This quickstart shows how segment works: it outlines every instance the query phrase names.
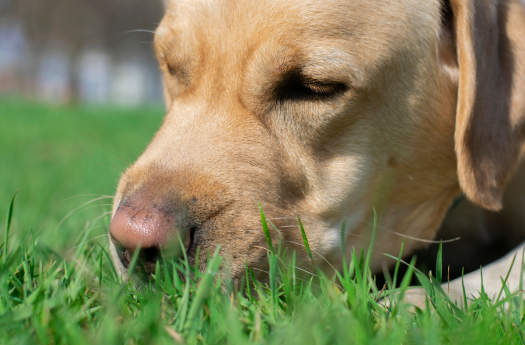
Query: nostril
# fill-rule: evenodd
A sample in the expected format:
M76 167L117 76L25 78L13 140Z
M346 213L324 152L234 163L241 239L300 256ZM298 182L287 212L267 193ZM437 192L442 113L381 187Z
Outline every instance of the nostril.
M122 267L129 271L133 256L137 255L137 263L135 273L145 278L155 272L157 263L161 257L172 258L182 258L182 250L188 251L195 246L195 234L198 226L192 226L173 216L173 212L154 202L148 202L138 199L121 204L114 215L109 228L110 238ZM180 247L180 240L181 236L183 240L183 248ZM136 248L140 248L138 254Z
M160 259L160 251L156 248L146 248L142 250L141 249L140 257L141 261L147 262L154 263Z
M145 248L140 251L139 255L138 260L144 269L145 273L149 275L155 272L157 261L161 260L160 259L160 251L156 248Z
M137 265L143 268L145 273L149 275L149 274L154 273L156 267L156 263L160 260L160 251L156 248L145 248L140 250L137 259ZM115 246L116 250L120 260L123 266L128 270L134 254L134 253L125 248L121 246Z

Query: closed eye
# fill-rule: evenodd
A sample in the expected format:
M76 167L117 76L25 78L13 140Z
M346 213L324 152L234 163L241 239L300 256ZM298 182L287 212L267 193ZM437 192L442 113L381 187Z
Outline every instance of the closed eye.
M337 82L316 81L304 76L298 72L290 72L284 77L274 91L276 98L282 101L311 101L326 100L337 97L345 93L349 88L345 83Z
M168 73L172 76L176 76L176 71L174 67L170 64L167 63L166 66Z
M164 61L161 61L161 69L165 70L169 75L169 76L173 77L175 77L171 79L176 79L178 83L185 86L189 85L190 79L190 75L189 71L185 65L180 64L176 64Z

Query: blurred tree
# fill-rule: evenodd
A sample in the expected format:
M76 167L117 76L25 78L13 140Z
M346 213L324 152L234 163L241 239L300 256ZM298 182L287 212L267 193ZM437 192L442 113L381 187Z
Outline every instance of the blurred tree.
M12 91L40 96L44 94L49 101L57 94L55 101L61 103L70 99L80 99L84 101L107 99L112 102L113 86L102 80L98 81L92 80L95 76L86 71L87 62L93 62L86 58L86 52L95 51L106 56L109 81L117 87L119 83L116 79L121 65L135 64L137 79L133 82L141 87L143 95L136 97L146 102L158 102L161 98L160 84L157 65L152 50L153 32L162 17L162 1L140 0L0 0L0 23L15 20L22 24L28 48L24 53L26 66L21 69L23 73L16 74L22 82L4 81L0 88L0 93L13 85L24 85ZM66 84L66 91L56 92L47 91L51 85L57 85L59 64L64 65L60 77ZM101 92L103 88L107 94L94 97L86 96L86 87L88 85L101 85L95 92ZM60 46L61 59L57 59L58 54L53 55L49 48ZM102 77L104 72L100 69L97 73ZM56 80L48 83L46 78ZM47 65L55 67L45 70Z

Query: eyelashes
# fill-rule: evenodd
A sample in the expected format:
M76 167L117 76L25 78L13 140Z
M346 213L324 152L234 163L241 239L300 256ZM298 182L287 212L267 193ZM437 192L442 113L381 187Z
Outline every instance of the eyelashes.
M301 74L300 72L292 71L283 77L281 81L277 85L274 90L274 96L281 101L307 101L326 100L331 98L335 98L343 94L351 88L342 82L329 82L313 80Z

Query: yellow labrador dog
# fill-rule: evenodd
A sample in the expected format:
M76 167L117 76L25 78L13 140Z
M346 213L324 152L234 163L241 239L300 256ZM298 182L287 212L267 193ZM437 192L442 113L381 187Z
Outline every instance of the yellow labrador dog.
M327 260L316 260L329 274L331 264L338 269L342 260L341 227L345 224L347 252L369 244L374 208L377 213L378 225L373 257L375 269L390 260L381 253L398 254L402 240L406 236L405 254L423 245L411 238L433 239L454 199L462 194L480 208L463 214L476 216L454 230L481 231L485 226L482 210L509 212L508 237L525 230L520 179L515 179L509 199L504 189L518 167L525 136L525 10L518 0L170 0L166 5L166 13L155 34L155 48L164 77L167 114L159 131L137 162L121 178L115 198L110 229L111 250L116 268L124 277L134 251L140 245L139 261L145 273L151 273L161 252L176 256L179 236L191 262L197 250L213 252L220 243L225 261L221 272L234 280L244 275L246 262L265 281L267 266L265 238L261 226L258 203L279 230L271 234L276 242L280 237L297 254L302 265L309 264L296 217L302 218L312 251ZM505 274L508 266L497 266L495 276Z

